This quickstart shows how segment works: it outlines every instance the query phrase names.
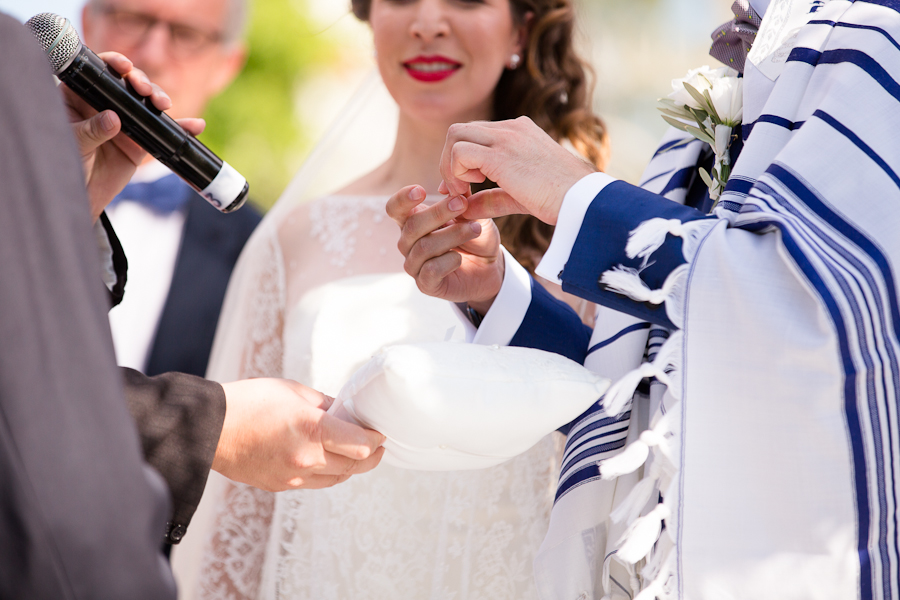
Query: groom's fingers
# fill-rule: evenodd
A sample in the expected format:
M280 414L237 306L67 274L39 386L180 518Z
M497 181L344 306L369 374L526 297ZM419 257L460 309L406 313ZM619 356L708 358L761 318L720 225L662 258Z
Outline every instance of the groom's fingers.
M472 220L493 218L513 214L527 214L527 210L522 207L514 198L501 188L492 188L476 193L468 199L468 206L462 217Z
M485 176L491 177L488 172L492 167L492 161L496 159L494 148L504 136L508 137L507 131L510 127L511 122L503 121L499 122L477 121L475 122L454 124L449 128L440 163L440 170L447 193L451 195L464 194L469 188L469 184L483 181Z

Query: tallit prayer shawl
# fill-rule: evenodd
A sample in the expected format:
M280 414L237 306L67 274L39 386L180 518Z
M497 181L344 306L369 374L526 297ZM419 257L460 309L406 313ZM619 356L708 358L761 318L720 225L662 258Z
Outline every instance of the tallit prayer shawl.
M620 384L570 429L550 530L534 566L543 598L576 599L610 597L716 599L900 599L900 414L900 309L895 271L900 257L900 2L835 1L814 4L812 20L798 30L780 73L772 82L748 59L745 74L743 149L713 217L680 205L696 164L700 144L670 134L646 172L642 189L620 182L607 185L593 201L561 277L564 289L634 316L626 317L608 310L599 316L588 360ZM641 352L630 349L633 366L623 370L624 353L611 350L642 327L641 320L667 326L650 330L648 362L638 368ZM649 392L632 395L639 379L653 377ZM763 20L779 17L774 0ZM609 373L602 352L615 364Z

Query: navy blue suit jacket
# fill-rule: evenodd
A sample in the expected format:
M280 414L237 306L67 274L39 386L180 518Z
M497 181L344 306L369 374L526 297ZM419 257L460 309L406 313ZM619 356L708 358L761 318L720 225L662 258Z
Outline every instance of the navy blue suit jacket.
M201 376L205 374L219 315L230 275L244 245L261 218L259 212L249 204L230 214L221 214L196 193L191 192L182 238L171 285L148 359L146 374L151 376L173 371Z

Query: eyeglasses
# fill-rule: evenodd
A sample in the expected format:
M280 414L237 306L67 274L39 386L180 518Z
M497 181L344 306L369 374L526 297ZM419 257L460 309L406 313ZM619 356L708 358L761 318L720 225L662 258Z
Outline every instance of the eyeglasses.
M218 32L207 32L188 25L166 21L145 13L131 11L101 4L95 7L113 25L115 34L126 40L131 44L139 44L144 41L151 30L158 24L162 24L168 29L172 53L176 58L186 58L196 53L201 52L222 41L222 34Z

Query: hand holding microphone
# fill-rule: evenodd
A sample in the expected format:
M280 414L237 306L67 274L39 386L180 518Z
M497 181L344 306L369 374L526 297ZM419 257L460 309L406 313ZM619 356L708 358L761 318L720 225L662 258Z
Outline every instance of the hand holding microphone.
M113 110L106 110L99 113L64 84L61 89L82 159L88 197L90 201L92 220L96 221L109 203L131 179L136 169L148 153L121 131L121 120ZM129 59L117 52L106 52L98 55L126 79L136 92L146 97L160 110L167 110L171 105L171 99L157 85L150 83L145 74L133 66ZM199 135L205 126L203 119L183 118L177 120L178 124L194 136Z
M70 22L64 18L48 12L33 16L26 24L45 50L54 74L91 107L99 111L112 110L121 122L121 131L178 175L220 211L229 212L239 208L246 199L249 186L243 177L192 136L203 130L203 120L181 120L184 128L161 110L171 104L164 92L152 84L138 71L132 71L130 61L114 52L103 55L115 65L110 65L82 44ZM94 160L131 158L132 162L139 162L141 152L123 141L115 143L122 156L114 157L99 148ZM79 118L87 118L86 106L69 93L66 98L70 108ZM87 126L105 125L116 128L115 118L106 114L102 119L87 121ZM98 131L98 144L105 135L109 140L109 131ZM108 190L94 190L98 196L105 196ZM128 74L126 80L121 77L117 68ZM91 186L89 168L87 181Z

